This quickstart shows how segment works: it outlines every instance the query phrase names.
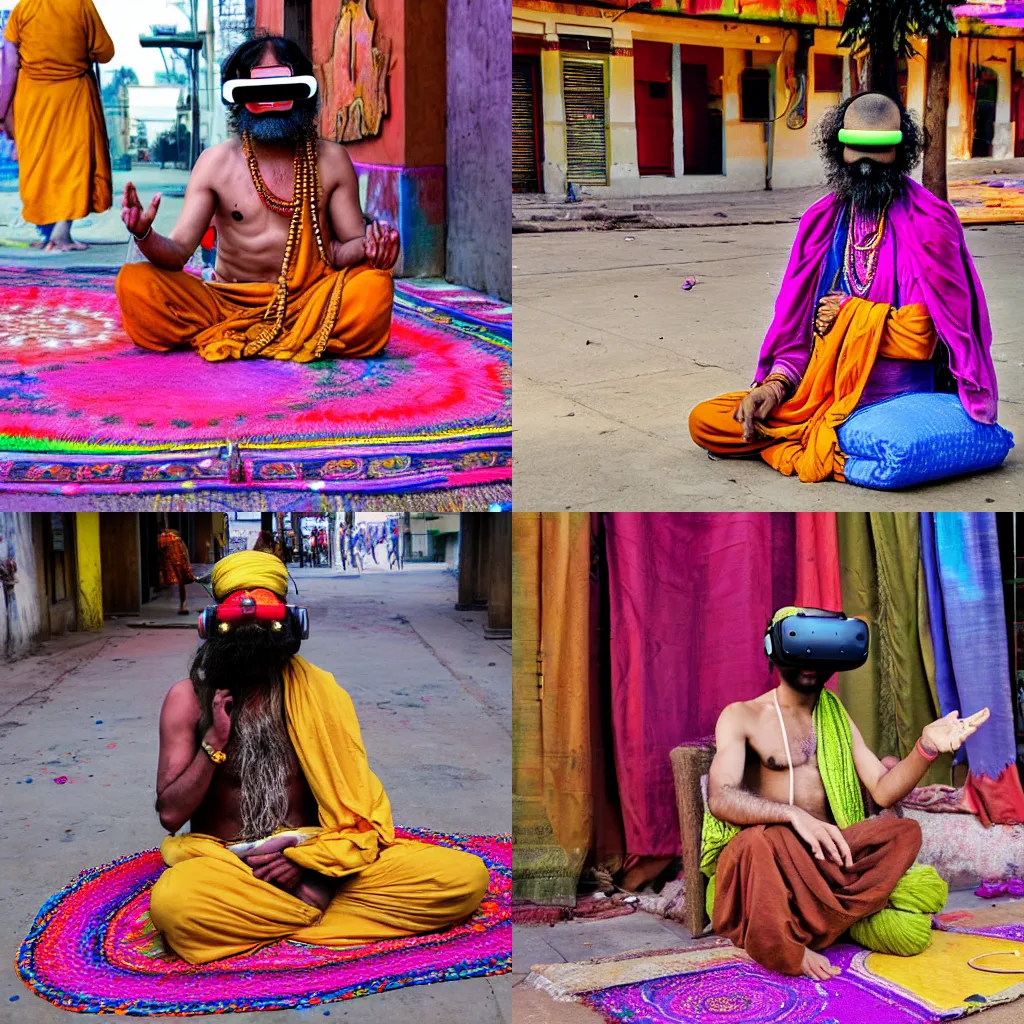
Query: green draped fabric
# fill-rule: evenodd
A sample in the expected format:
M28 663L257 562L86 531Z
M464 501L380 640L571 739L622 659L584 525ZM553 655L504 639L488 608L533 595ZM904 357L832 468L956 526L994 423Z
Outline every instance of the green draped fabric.
M931 867L914 864L902 877L890 897L889 907L857 923L851 931L854 940L872 950L910 955L920 952L930 943L931 914L942 909L947 897L947 885ZM823 690L813 713L813 722L818 744L818 765L832 815L839 828L846 828L864 819L865 811L860 782L853 759L852 734L848 715L840 700L827 690ZM718 820L706 809L702 831L701 870L709 879L706 904L709 918L714 906L714 876L720 854L731 839L741 831L740 827Z
M867 746L880 757L896 756L902 759L911 752L924 726L939 717L924 572L920 554L919 518L917 513L858 513L837 513L843 605L845 613L865 618L871 630L871 647L868 662L857 670L840 674L839 693L846 710L859 727ZM920 784L950 782L951 758L945 754L935 761Z

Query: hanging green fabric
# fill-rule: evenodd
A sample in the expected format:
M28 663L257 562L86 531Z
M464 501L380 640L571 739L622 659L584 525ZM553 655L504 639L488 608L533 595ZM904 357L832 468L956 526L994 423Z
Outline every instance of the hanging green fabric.
M914 864L902 877L890 897L889 906L857 923L850 931L856 942L872 950L910 955L920 952L930 943L931 914L942 910L948 894L947 885L930 866ZM827 690L823 690L815 707L813 721L818 744L818 765L833 818L839 828L846 828L864 819L865 813L860 781L854 764L850 720L840 700ZM706 809L702 832L701 870L709 879L706 902L709 917L713 916L715 884L714 879L718 858L730 840L740 831L740 827L718 820Z
M907 757L926 725L939 717L933 652L929 626L926 582L920 554L919 516L915 513L837 513L844 612L866 619L872 634L869 659L861 668L840 674L840 696L851 718L856 722L868 747L878 756ZM921 784L950 782L951 759L945 754L932 763Z

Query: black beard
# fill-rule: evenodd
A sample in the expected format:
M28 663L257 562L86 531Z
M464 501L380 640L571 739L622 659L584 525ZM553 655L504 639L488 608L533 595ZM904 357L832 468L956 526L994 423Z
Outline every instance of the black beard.
M212 700L217 689L228 689L239 707L251 697L264 696L280 684L284 668L299 649L300 644L289 615L279 632L253 624L236 627L226 634L215 634L201 645L192 662L190 676L202 710L197 729L198 735L203 736L212 722Z
M814 682L806 684L800 679L801 673L807 669L779 666L779 673L789 686L796 692L802 695L812 695L819 694L833 673L821 668L815 668L816 677Z
M231 125L237 134L248 133L253 139L266 144L295 147L316 136L317 111L315 107L304 107L296 103L290 111L253 114L243 104L231 113Z
M878 213L893 199L902 195L905 190L906 176L894 165L880 163L867 158L862 158L851 164L826 162L826 180L833 192L846 204L852 202L856 210L866 213Z

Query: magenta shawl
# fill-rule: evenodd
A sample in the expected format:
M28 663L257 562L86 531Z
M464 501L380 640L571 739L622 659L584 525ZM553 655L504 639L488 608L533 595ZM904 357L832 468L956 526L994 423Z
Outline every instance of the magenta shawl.
M892 301L897 287L901 305L923 302L934 322L938 336L948 348L950 369L958 384L959 396L967 412L978 422L993 423L997 414L997 387L991 355L991 328L983 290L954 208L908 178L906 193L891 206L885 247L895 246L894 258L888 259L882 253L868 298L877 301ZM804 369L810 353L814 300L842 204L831 193L813 204L802 216L775 309L775 315L762 347L755 380L761 381L776 364Z

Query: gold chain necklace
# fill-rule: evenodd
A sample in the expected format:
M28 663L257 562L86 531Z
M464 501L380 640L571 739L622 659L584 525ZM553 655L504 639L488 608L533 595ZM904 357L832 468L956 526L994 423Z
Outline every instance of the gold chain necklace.
M325 252L319 219L318 205L320 186L317 162L317 143L315 139L307 139L305 145L296 149L293 177L293 199L287 203L274 195L267 189L259 170L248 133L243 133L242 140L254 186L261 199L268 208L279 213L290 213L291 217L282 265L274 295L264 314L264 321L274 318L273 326L259 328L243 349L243 356L250 357L258 355L278 338L283 329L288 297L287 280L302 228L303 211L309 206L318 253L323 262L329 263ZM329 328L322 327L318 335L317 356L321 353L328 340Z
M242 134L243 150L255 190L266 207L281 215L288 215L292 213L297 199L297 193L293 193L293 198L289 200L283 200L275 194L267 187L260 171L257 159L255 155L250 134L247 132ZM295 155L296 162L300 159L301 152L297 147Z

